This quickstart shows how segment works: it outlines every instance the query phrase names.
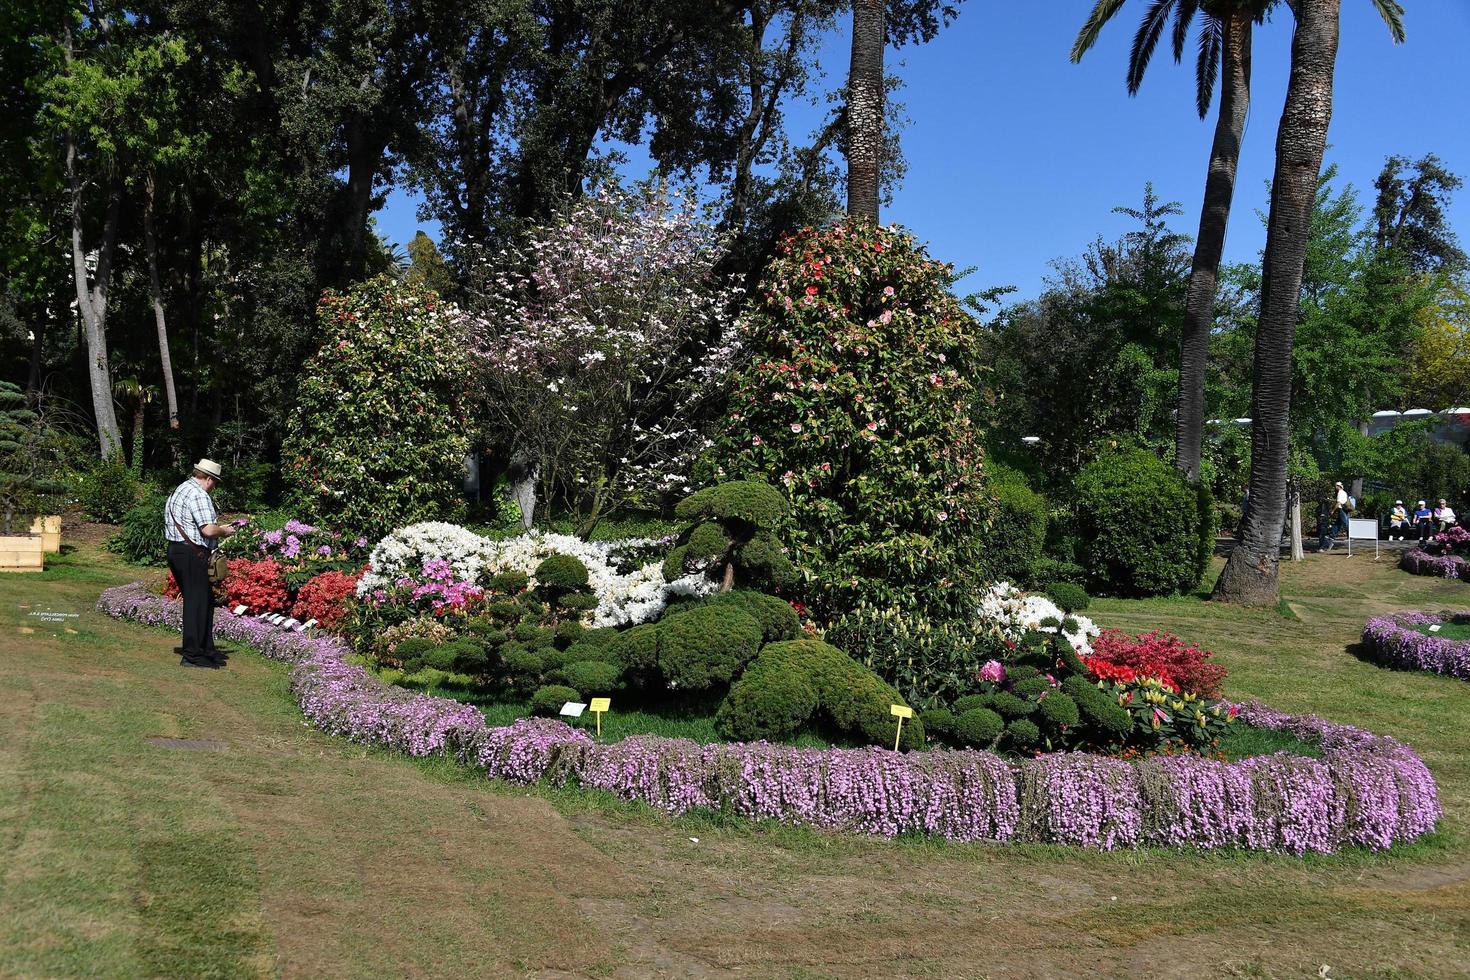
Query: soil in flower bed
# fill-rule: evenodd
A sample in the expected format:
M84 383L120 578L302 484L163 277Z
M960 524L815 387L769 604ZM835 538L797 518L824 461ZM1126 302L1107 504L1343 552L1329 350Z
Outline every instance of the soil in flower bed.
M1414 625L1409 628L1426 635L1454 641L1465 641L1470 640L1470 623L1453 623L1447 622L1440 625L1438 631L1431 631L1431 624L1422 624Z

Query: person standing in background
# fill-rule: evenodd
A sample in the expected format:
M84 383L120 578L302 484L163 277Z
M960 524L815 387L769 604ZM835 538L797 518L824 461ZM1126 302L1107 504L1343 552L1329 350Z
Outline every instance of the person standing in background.
M215 647L213 632L214 604L208 569L210 553L220 541L233 535L234 529L218 523L218 515L210 495L221 481L222 472L218 462L201 458L194 466L191 476L174 489L165 505L164 521L168 563L182 596L183 603L182 622L183 641L180 666L219 669L223 662Z

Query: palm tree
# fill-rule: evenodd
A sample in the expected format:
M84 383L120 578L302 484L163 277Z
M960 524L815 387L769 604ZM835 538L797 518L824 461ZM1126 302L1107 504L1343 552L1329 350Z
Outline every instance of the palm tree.
M1128 66L1127 85L1130 96L1137 93L1154 50L1172 14L1174 21L1172 36L1174 59L1180 63L1195 14L1201 15L1196 66L1196 107L1202 120L1208 113L1217 77L1221 78L1221 94L1185 308L1181 342L1175 465L1190 480L1198 479L1202 449L1206 360L1213 319L1213 307L1250 94L1252 30L1276 4L1278 0L1153 0L1135 35ZM1092 47L1105 24L1120 10L1126 0L1099 0L1074 43L1070 58L1075 64ZM1402 7L1394 0L1372 0L1397 42L1403 40Z
M1331 115L1341 0L1292 0L1296 21L1291 54L1291 69L1285 105L1279 126L1262 276L1261 303L1255 347L1252 413L1252 455L1249 485L1251 507L1214 590L1214 598L1254 605L1274 605L1278 600L1278 570L1282 529L1285 516L1292 354L1311 213Z
M1190 277L1181 342L1175 465L1191 481L1199 477L1204 415L1205 369L1217 280L1232 200L1239 154L1250 97L1252 27L1275 0L1247 2L1184 0L1154 0L1136 32L1129 60L1127 83L1129 95L1136 95L1153 52L1172 13L1174 20L1172 37L1175 62L1180 62L1195 14L1202 14L1196 69L1196 104L1201 120L1208 115L1217 76L1221 76L1221 95ZM1095 42L1103 26L1120 10L1126 0L1099 0L1080 31L1071 51L1071 60L1077 63Z
M879 184L884 135L884 86L885 0L853 0L853 30L846 110L846 136L848 215L877 221L879 216Z

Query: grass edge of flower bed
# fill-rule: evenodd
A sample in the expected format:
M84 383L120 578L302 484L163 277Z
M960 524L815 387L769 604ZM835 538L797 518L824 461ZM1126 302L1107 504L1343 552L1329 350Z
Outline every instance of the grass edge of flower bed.
M1398 669L1430 673L1470 681L1470 640L1459 640L1427 634L1412 627L1448 621L1444 615L1417 611L1404 611L1371 618L1365 623L1362 633L1362 644L1376 661ZM1470 613L1449 617L1457 621Z

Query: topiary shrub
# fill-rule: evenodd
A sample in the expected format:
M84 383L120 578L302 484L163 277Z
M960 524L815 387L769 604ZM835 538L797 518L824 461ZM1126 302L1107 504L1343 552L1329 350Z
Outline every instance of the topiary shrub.
M865 601L876 609L918 609L938 619L969 616L969 596L986 579L988 503L981 467L984 452L970 419L979 367L979 328L953 295L951 267L929 259L913 237L896 229L854 222L801 232L780 242L742 326L753 355L734 378L727 425L716 447L717 475L720 479L776 478L792 506L791 558L805 572L797 593L818 621L828 622Z
M956 741L963 745L976 748L991 748L1006 726L1000 714L993 710L982 707L974 707L957 716L953 730Z
M679 543L664 561L663 572L669 582L700 570L721 584L719 589L728 593L737 583L747 586L787 586L793 583L797 573L776 539L775 532L790 513L790 505L780 493L765 483L751 480L730 481L698 491L680 502L675 509L677 517L694 522L679 536Z
M564 685L546 685L536 689L532 696L532 715L557 717L563 705L568 702L580 702L581 696L577 690Z
M562 554L553 554L541 561L535 570L534 575L538 590L551 601L567 594L586 590L588 583L588 569L582 561L573 556Z
M1144 449L1126 447L1105 453L1078 473L1074 486L1080 552L1094 591L1123 596L1149 596L1189 591L1198 584L1203 571L1200 555L1201 528L1200 495L1173 467Z
M1043 594L1065 612L1070 614L1084 611L1090 606L1090 598L1083 587L1068 582L1050 582L1043 587Z
M920 717L927 733L931 735L949 735L953 733L957 719L955 714L943 708L933 708L921 712Z
M761 646L762 630L758 621L743 610L732 606L700 605L658 624L657 653L658 670L669 687L681 690L704 690L730 683L741 669L755 657Z
M751 590L738 589L730 592L716 594L705 600L704 605L738 608L752 616L760 625L764 642L772 642L794 639L801 633L800 619L789 602L779 598Z
M452 520L462 507L462 484L468 443L464 407L469 371L456 311L429 290L383 275L355 285L347 293L326 292L317 309L323 344L302 368L295 409L289 414L282 452L283 475L303 518L374 538L422 520Z
M580 660L563 665L558 671L561 679L587 696L605 695L621 689L623 685L623 672L621 666L598 660Z
M818 716L837 730L876 745L890 744L897 726L889 707L904 703L894 689L839 650L821 641L808 639L773 643L766 646L733 686L716 714L716 726L724 737L742 740L777 739L790 735ZM924 728L921 717L903 726L901 748L916 749L924 746Z
M609 644L609 651L627 671L648 674L657 670L660 627L654 624L642 624L619 634L615 641Z

